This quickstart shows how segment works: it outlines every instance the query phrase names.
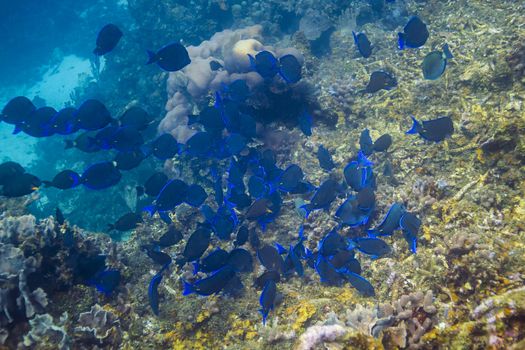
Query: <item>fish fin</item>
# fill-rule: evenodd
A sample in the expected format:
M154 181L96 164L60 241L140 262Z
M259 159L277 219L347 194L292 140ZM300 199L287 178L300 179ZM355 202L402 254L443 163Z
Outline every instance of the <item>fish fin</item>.
M192 285L186 281L183 280L183 295L185 296L191 294L195 292L193 285Z
M156 53L150 50L146 50L146 51L148 55L148 60L146 64L150 64L154 63L158 61L158 57Z
M275 247L278 251L280 255L283 254L285 254L287 251L282 245L276 242L274 244Z
M403 50L405 47L404 37L404 33L400 33L399 31L398 36L398 46L399 50Z
M420 124L416 119L414 116L410 116L413 122L412 128L404 133L409 134L414 134L418 133L418 129L420 128Z
M162 220L167 224L169 225L172 224L172 221L169 215L166 211L159 211L159 215Z
M448 44L444 44L442 48L443 49L443 53L446 59L450 59L454 58L454 57L451 52Z
M151 218L154 214L156 210L154 205L150 205L145 207L144 206L143 211L147 211L149 214Z
M16 125L15 126L15 127L12 133L14 135L15 135L21 132L22 130L22 126L18 124Z
M353 39L354 39L354 43L357 45L358 42L357 35L354 31L352 31Z
M368 167L369 166L373 166L373 162L368 159L364 153L360 150L358 154L358 163L362 166Z
M257 69L256 68L256 63L255 59L251 54L247 54L250 62L250 68L253 70Z
M223 100L222 96L221 96L219 91L216 91L215 94L215 99L214 108L218 109L222 109L223 105Z

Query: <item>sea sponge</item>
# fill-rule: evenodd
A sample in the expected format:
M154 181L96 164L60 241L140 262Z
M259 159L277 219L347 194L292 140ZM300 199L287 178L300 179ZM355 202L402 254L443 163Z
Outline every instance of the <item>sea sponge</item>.
M231 54L227 57L226 64L227 62L226 69L228 70L240 72L245 72L249 70L250 66L250 61L248 55L255 56L259 51L263 50L263 46L258 40L252 39L246 39L237 41L231 50Z

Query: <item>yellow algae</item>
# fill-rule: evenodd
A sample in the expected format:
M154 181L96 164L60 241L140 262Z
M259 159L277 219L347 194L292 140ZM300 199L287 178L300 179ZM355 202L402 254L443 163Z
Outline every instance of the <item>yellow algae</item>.
M246 320L241 319L236 315L231 314L227 322L230 324L229 330L225 336L224 340L229 341L237 342L240 340L249 340L253 339L257 336L257 332L255 328L255 324L251 321L246 319Z
M301 301L299 304L288 307L284 312L288 315L293 315L292 319L295 320L292 326L292 329L297 331L297 330L301 329L304 324L316 313L317 309L314 304L308 301Z

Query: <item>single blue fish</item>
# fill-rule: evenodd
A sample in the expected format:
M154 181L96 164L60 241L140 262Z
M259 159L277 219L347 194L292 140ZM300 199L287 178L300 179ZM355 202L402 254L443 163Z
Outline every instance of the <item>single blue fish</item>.
M363 277L355 273L350 271L345 271L347 272L343 273L344 278L348 280L353 287L357 289L358 292L365 296L371 297L375 296L375 291L373 287L368 280L367 280Z
M225 126L220 110L214 107L207 106L201 111L199 115L195 116L189 116L188 126L195 123L199 123L204 126L204 128L207 132L214 133L221 133Z
M353 39L354 37L354 42L360 54L365 58L371 57L370 56L372 52L372 47L371 43L367 37L366 34L361 32L356 34L356 33L352 31Z
M171 264L172 260L171 256L168 254L164 252L160 251L159 247L158 246L150 245L143 245L141 248L147 253L148 257L150 257L155 263L160 265L163 266L167 264Z
M257 250L257 256L261 264L269 270L274 270L278 272L284 271L284 261L276 248L269 245L265 245Z
M298 124L300 129L303 133L303 134L307 136L311 136L312 134L313 119L310 113L305 109L298 116Z
M360 149L365 156L368 156L372 154L374 150L374 144L370 135L369 129L365 129L361 132L359 141L360 145Z
M163 134L158 137L151 143L146 148L157 158L161 160L171 159L179 152L180 146L177 142L175 138L170 134Z
M202 258L198 261L193 262L194 270L194 274L200 271L202 272L209 273L217 270L223 267L227 262L229 255L229 253L222 249L217 248L206 256Z
M64 170L59 173L50 181L41 181L47 187L53 187L64 190L74 188L80 185L80 175L72 170Z
M328 258L328 262L337 270L338 270L345 267L352 259L355 259L355 254L353 249L349 249L351 250L340 250L336 253L330 257Z
M276 284L274 280L270 279L266 283L262 291L259 301L261 308L259 311L262 315L263 319L263 325L265 325L267 317L270 311L274 309L274 304L277 292L277 288Z
M219 293L235 275L235 271L233 267L229 265L225 265L225 266L214 272L208 277L202 279L192 284L185 281L183 281L184 288L183 291L183 295L188 295L194 293L203 296L208 296L214 294Z
M262 274L255 279L254 282L253 286L256 288L260 289L264 288L264 287L269 280L273 280L276 283L280 282L280 276L279 272L272 270L267 270Z
M166 184L162 189L152 205L143 209L149 212L151 216L157 211L161 213L166 212L172 210L187 199L188 191L188 185L181 180L177 179L173 179L166 183Z
M315 269L319 275L321 283L337 286L341 285L343 281L343 275L336 270L328 261L326 258L319 254L315 263Z
M94 139L98 146L103 149L108 150L112 148L112 142L114 133L115 134L119 127L115 125L110 125L105 127L98 131L94 137Z
M334 228L327 234L323 237L319 243L318 251L321 256L328 257L332 256L342 250L347 250L348 245L345 239L341 235L340 236Z
M413 124L412 128L405 133L408 134L418 134L424 139L430 141L436 142L440 142L449 137L453 134L454 130L453 122L451 118L447 116L440 117L436 119L421 122L417 121L415 117L411 116Z
M162 273L168 268L169 264L165 264L159 271L151 280L148 287L148 295L150 306L154 314L157 316L159 315L159 300L158 287L162 280Z
M377 258L385 256L391 252L391 247L384 241L378 238L370 237L360 237L352 240L358 250L365 254L373 256L373 258Z
M120 172L117 168L113 162L102 162L91 165L88 169L86 169L81 176L81 183L85 186L91 189L95 190L99 190L103 189L108 188L117 184L120 180L122 176Z
M160 192L169 180L168 176L162 172L156 172L149 177L144 184L143 188L143 192L147 195L153 197L157 197Z
M96 46L93 52L96 56L101 56L106 54L112 51L116 47L120 40L123 35L122 31L114 24L107 24L100 30L97 36L96 42Z
M118 170L130 170L135 168L139 166L146 156L140 149L137 149L132 151L128 151L118 152L113 161L113 162Z
M155 63L162 69L166 71L172 72L180 70L190 64L191 60L187 51L185 47L181 44L177 42L174 42L163 47L156 52L156 53L147 49L148 59L146 64L150 64Z
M286 83L290 84L297 83L301 78L301 72L302 68L297 58L294 55L288 54L279 58L279 75L284 79Z
M348 163L343 172L347 185L351 187L354 191L359 191L367 187L375 187L375 179L372 168L373 163L366 158L362 151L360 151L357 160L352 161Z
M342 225L347 225L351 227L356 227L367 224L371 211L372 210L362 210L359 206L358 202L357 197L352 195L347 198L336 211L335 216L340 220Z
M242 248L237 248L230 251L229 255L227 259L227 264L233 267L236 272L253 272L253 260L252 256L249 251Z
M66 107L57 112L51 120L49 126L52 130L52 133L56 133L62 135L68 135L74 133L79 130L79 125L76 124L75 121L76 108L70 107Z
M183 236L183 235L180 231L176 229L174 225L169 225L167 231L156 241L152 241L152 244L156 245L160 247L170 247L176 244L182 240Z
M79 129L90 130L99 130L105 127L109 124L113 122L110 113L107 109L104 104L97 100L93 99L89 99L84 102L81 105L76 111L75 116L75 124L78 125Z
M402 50L406 47L407 48L419 48L425 44L429 36L429 32L425 23L417 16L414 16L409 19L402 32L398 33L398 45L400 50Z
M136 229L139 224L143 222L142 216L137 213L131 212L121 216L116 222L112 224L108 224L108 230L127 231L131 230Z
M32 114L36 109L35 105L28 98L24 96L17 96L9 101L4 107L0 115L0 120L6 123L15 125L22 124L28 120Z
M244 245L248 240L249 236L249 228L248 230L247 226L244 225L240 227L239 228L237 232L236 237L236 238L234 242L234 246L236 246L236 247Z
M142 131L146 129L150 125L154 122L153 116L148 113L142 108L138 106L132 106L125 111L120 117L118 121L119 122L119 126L124 127L131 127L137 130Z
M314 210L323 209L328 209L333 201L341 191L341 187L339 183L332 179L328 179L321 184L314 194L312 198L309 203L302 206L302 207L306 212L306 217L308 217L309 213Z
M118 127L115 131L111 137L110 143L110 147L122 152L135 150L142 146L144 142L141 132L134 127Z
M281 174L278 179L278 187L280 191L286 192L290 192L297 188L303 179L304 178L304 174L301 168L297 164L292 164L285 169Z
M376 139L374 143L373 144L373 151L378 152L386 152L391 145L392 143L392 137L388 134L384 134L377 139Z
M279 70L278 61L272 53L268 51L262 51L258 53L254 57L248 54L253 71L254 70L265 79L271 79L277 74Z
M189 155L197 157L207 157L211 155L215 142L214 138L212 134L208 132L198 132L188 139L185 145L185 150Z
M98 273L93 280L93 283L98 291L107 295L110 295L118 286L120 282L121 278L120 272L118 270L114 270L108 269Z
M330 172L336 166L329 151L322 145L320 145L317 152L317 156L319 163L320 167L325 170Z
M369 93L374 93L382 89L387 90L391 90L397 86L397 81L395 77L389 73L382 71L374 71L371 75L368 83L366 87L362 92Z
M420 228L421 224L421 220L414 214L409 212L405 212L400 220L400 226L404 234L404 236L409 245L411 252L415 254L417 250L417 242L418 232Z
M187 191L185 202L190 205L197 208L201 206L204 203L208 196L206 192L202 186L195 184L193 184L188 186Z
M230 185L227 193L225 202L226 202L228 206L235 207L238 209L243 209L250 206L252 202L250 196L246 194L243 186L238 186Z
M83 152L90 153L97 152L102 149L97 143L95 139L90 132L86 132L81 134L74 140L65 140L65 149L76 148Z
M192 233L188 239L182 254L187 262L192 262L198 260L203 254L207 249L210 243L211 231L207 226L201 225Z
M446 68L448 60L454 58L449 48L447 43L442 48L443 51L433 51L426 55L423 61L422 66L423 75L425 79L430 80L435 80L439 78L444 72Z
M368 234L373 237L376 236L388 236L392 235L393 231L399 228L399 222L401 218L406 211L403 205L398 203L394 203L389 209L386 215L380 224L374 229L368 230Z

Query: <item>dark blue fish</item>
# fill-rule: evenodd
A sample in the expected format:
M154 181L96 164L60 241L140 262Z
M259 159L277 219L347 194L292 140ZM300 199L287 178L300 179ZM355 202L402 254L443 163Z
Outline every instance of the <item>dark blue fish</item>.
M442 47L443 51L433 51L426 55L423 61L422 66L423 75L425 79L431 80L435 80L439 78L444 72L446 68L447 64L447 60L453 58L453 56L449 49L448 44L446 44Z
M277 218L280 213L282 207L283 201L279 191L274 191L266 197L269 201L267 204L267 209L266 213L256 219L260 225L262 230L265 231L267 224L271 223Z
M229 206L235 207L238 209L243 209L249 206L252 202L250 196L245 193L244 186L238 186L230 185L226 198L225 202L227 202Z
M193 184L188 186L186 199L185 200L186 203L194 207L199 207L204 203L208 196L206 192L202 186L195 184Z
M370 56L372 52L372 47L371 43L367 37L365 33L356 33L352 31L354 42L360 54L365 58L371 57Z
M194 274L200 271L202 272L209 273L217 270L223 267L227 262L229 257L229 253L222 249L217 248L206 256L202 258L197 263L197 261L193 263L194 269Z
M283 259L276 248L269 245L265 245L257 250L257 256L261 264L269 270L274 270L280 272L284 271L284 263Z
M374 71L371 75L368 83L366 87L363 91L367 93L374 93L382 89L387 90L391 90L397 86L397 81L395 77L389 73L382 71Z
M414 214L406 211L403 215L400 220L400 226L403 232L405 238L409 245L411 252L416 253L417 249L417 242L418 232L420 228L421 224L421 220Z
M140 149L136 149L138 150L118 152L113 161L116 166L118 170L130 170L135 168L139 166L146 156Z
M386 255L391 252L391 247L384 241L378 238L370 237L360 237L352 240L358 250L365 254L373 256L374 258L378 258Z
M202 279L192 284L191 284L183 280L184 289L183 290L183 295L188 295L194 293L199 294L197 295L207 296L218 293L222 290L235 275L235 271L232 266L226 265L225 266L216 271L208 277Z
M144 142L141 132L134 127L118 127L115 131L111 136L109 144L110 147L115 149L118 151L126 152L138 149Z
M303 179L304 178L304 174L301 168L297 164L292 164L285 169L281 174L278 180L278 186L279 190L286 192L290 192L297 188Z
M331 155L329 151L322 145L320 145L317 152L317 157L321 168L327 171L331 171L335 166Z
M141 249L145 250L149 258L150 258L157 264L164 266L168 264L171 264L172 260L171 256L170 255L166 253L161 251L159 247L154 245L143 245Z
M55 218L58 224L62 226L65 222L65 218L63 213L62 212L59 207L56 207L55 212Z
M248 240L249 236L249 230L246 226L242 225L238 230L237 235L236 233L236 238L234 242L234 246L241 246L245 244Z
M393 231L399 228L399 223L401 218L406 211L403 205L398 203L394 203L389 209L386 215L381 223L375 228L368 231L369 235L374 236L387 236L392 235Z
M142 216L141 215L136 213L131 212L126 214L125 214L118 219L114 224L108 224L108 229L110 230L127 231L135 229L139 224L143 222Z
M323 238L319 243L319 254L325 257L329 257L334 255L342 250L347 250L348 246L347 242L342 236L337 233L335 229L334 229L324 236Z
M303 134L307 136L311 136L312 134L313 119L311 115L307 110L304 110L299 114L298 119L298 124L300 129L303 133Z
M366 157L372 154L374 149L374 144L370 135L369 129L365 129L361 132L359 141L360 147L360 149Z
M452 119L448 116L440 117L436 119L420 122L418 122L414 116L411 116L413 123L412 128L405 133L408 134L418 134L424 139L430 141L436 142L440 142L449 137L453 134L454 130Z
M75 123L78 125L79 129L90 130L98 130L103 128L109 124L113 121L109 112L102 102L94 99L89 99L84 102L77 110L75 114Z
M176 42L167 45L158 50L156 53L147 49L148 58L148 62L145 64L150 64L155 63L162 69L166 71L172 72L177 71L185 67L192 62L191 61L186 48L182 44Z
M271 79L277 74L279 70L278 61L272 53L268 51L261 51L254 56L248 55L249 56L252 68L254 70L258 73L265 79Z
M0 185L4 185L12 179L16 177L25 173L25 169L18 163L12 161L8 161L1 164L0 165Z
M286 83L290 84L297 83L301 78L301 72L302 68L297 58L294 55L288 54L279 58L279 75L284 79Z
M177 206L186 200L188 192L188 185L180 179L175 179L168 182L162 189L152 205L143 209L147 211L152 215L156 212L164 212L172 210Z
M244 183L243 179L247 169L244 165L238 161L234 159L232 159L228 170L228 182L229 186L235 186L240 188L244 191Z
M10 100L4 107L0 115L0 120L6 123L15 125L23 123L28 120L31 115L36 109L35 105L26 97L22 96L18 96Z
M95 286L98 291L107 295L110 295L118 286L120 282L121 278L120 272L117 270L105 270L98 273L94 278L92 282Z
M373 145L373 150L376 152L385 152L388 150L392 143L392 137L388 134L384 134L377 139L376 139Z
M277 292L277 288L276 284L274 280L270 279L266 283L262 291L259 301L261 308L259 311L263 318L263 326L266 322L266 320L269 313L274 308L274 304Z
M47 187L53 187L64 190L69 189L76 187L80 184L80 175L72 170L65 170L55 175L52 181L41 181Z
M300 181L296 187L295 187L290 191L288 192L291 194L304 194L309 193L315 190L317 188L310 183L306 181Z
M162 172L157 172L150 176L146 181L144 185L144 193L152 197L157 197L160 192L165 185L166 185L169 180L167 176Z
M366 225L369 219L370 214L370 210L363 210L359 208L358 201L356 196L349 196L341 205L336 211L335 216L340 220L342 225L347 225L351 227L357 227L362 225Z
M162 134L149 145L149 150L150 148L152 154L157 158L161 160L172 159L179 151L179 145L174 137L170 134Z
M251 93L249 88L245 80L241 79L237 79L228 85L225 89L225 95L235 103L243 102L249 97Z
M207 219L209 223L212 227L214 233L222 240L229 240L231 235L234 231L237 225L238 221L237 217L234 211L226 206L222 206L217 209L217 211L213 217Z
M373 287L368 280L367 280L363 277L355 273L350 271L347 271L343 273L344 278L349 281L352 286L361 294L364 296L372 297L375 296L375 291Z
M291 266L297 274L297 275L301 277L304 275L304 271L302 263L300 259L294 246L290 245L290 247L288 251L288 254L285 260L285 265L287 265L287 261L289 261Z
M236 272L249 272L253 271L253 259L249 251L242 248L237 248L230 251L227 261L227 264L232 266Z
M156 241L152 241L152 244L156 245L160 247L169 247L174 245L181 241L183 237L182 233L178 230L176 229L174 225L169 225L168 230Z
M185 150L189 155L197 157L203 157L210 156L212 153L214 142L214 138L212 134L208 132L198 132L188 139L185 145Z
M336 270L328 261L326 258L319 254L315 263L315 271L319 274L321 283L324 283L330 285L339 286L343 281L343 275Z
M259 289L265 288L264 287L269 280L273 280L276 283L280 282L280 276L279 272L272 270L267 270L262 274L255 279L254 282L254 287L255 287Z
M54 108L50 107L41 107L32 112L28 119L24 123L16 125L13 134L17 134L21 131L33 137L45 137L50 136L54 134L54 130L51 126L51 122L53 118L57 112Z
M254 250L258 250L260 248L261 244L259 237L256 230L255 229L251 229L250 231L249 229L249 235L248 240L250 244L250 245Z
M148 289L148 296L150 305L154 314L157 316L159 315L159 300L158 287L162 280L162 273L168 268L169 264L165 264L161 269L152 279L149 284Z
M65 140L65 149L76 148L83 152L90 153L97 152L103 149L97 144L96 139L92 136L90 132L86 132L81 134L74 140Z
M106 54L113 50L117 45L123 35L122 31L114 24L106 24L99 32L96 41L96 46L93 52L96 56L101 56Z
M398 45L400 50L402 50L406 47L407 48L418 48L424 45L429 37L429 33L426 25L418 16L412 16L409 20L405 26L403 32L398 33Z
M251 197L258 199L266 195L269 190L269 187L265 181L265 180L260 177L256 176L251 176L248 182L248 191Z
M41 180L37 177L33 175L28 173L24 173L16 176L16 177L8 179L4 184L0 195L12 198L17 197L21 197L30 194L39 189L41 185Z
M245 218L248 220L257 220L263 216L267 214L272 212L270 208L271 204L271 200L267 198L263 197L254 201L248 209L245 214Z
M355 191L359 191L366 187L375 187L375 179L372 168L373 163L367 159L365 155L360 151L358 155L358 159L348 163L343 172L347 185L351 187Z
M344 268L352 259L355 259L355 255L353 250L349 250L340 250L336 253L335 254L328 258L328 262L337 270Z
M99 190L103 189L108 188L117 184L120 180L122 176L120 172L117 168L113 162L102 162L91 165L88 169L87 168L81 176L81 183L85 186L91 189L95 190Z
M199 259L209 246L210 242L211 235L211 231L208 227L204 226L200 226L194 231L188 239L182 254L187 262L192 262Z
M223 68L223 65L219 62L217 60L213 60L209 62L210 68L212 71L216 71Z
M197 123L201 124L207 132L214 133L216 134L221 132L225 126L221 113L218 109L213 107L207 106L201 111L199 115L195 116L189 116L188 126L193 124Z
M230 135L224 140L225 155L230 156L237 155L240 153L246 148L247 144L247 139L243 136L239 134L235 133Z
M94 137L95 143L102 149L108 150L112 148L112 145L113 137L117 130L118 130L118 126L110 125L111 126L107 126L102 129L98 131Z
M152 124L154 121L153 117L147 113L144 109L138 106L133 106L128 108L119 119L119 125L122 127L130 127L135 129L141 131L145 130L148 126Z
M309 213L314 210L323 209L328 209L333 201L337 196L341 190L341 186L336 181L332 179L328 179L321 184L314 194L312 198L309 203L302 206L302 207L306 212L306 217L308 217Z
M66 107L57 112L51 120L49 126L52 130L51 134L52 133L63 135L68 135L74 133L79 130L79 125L75 121L75 115L77 110L72 107Z

